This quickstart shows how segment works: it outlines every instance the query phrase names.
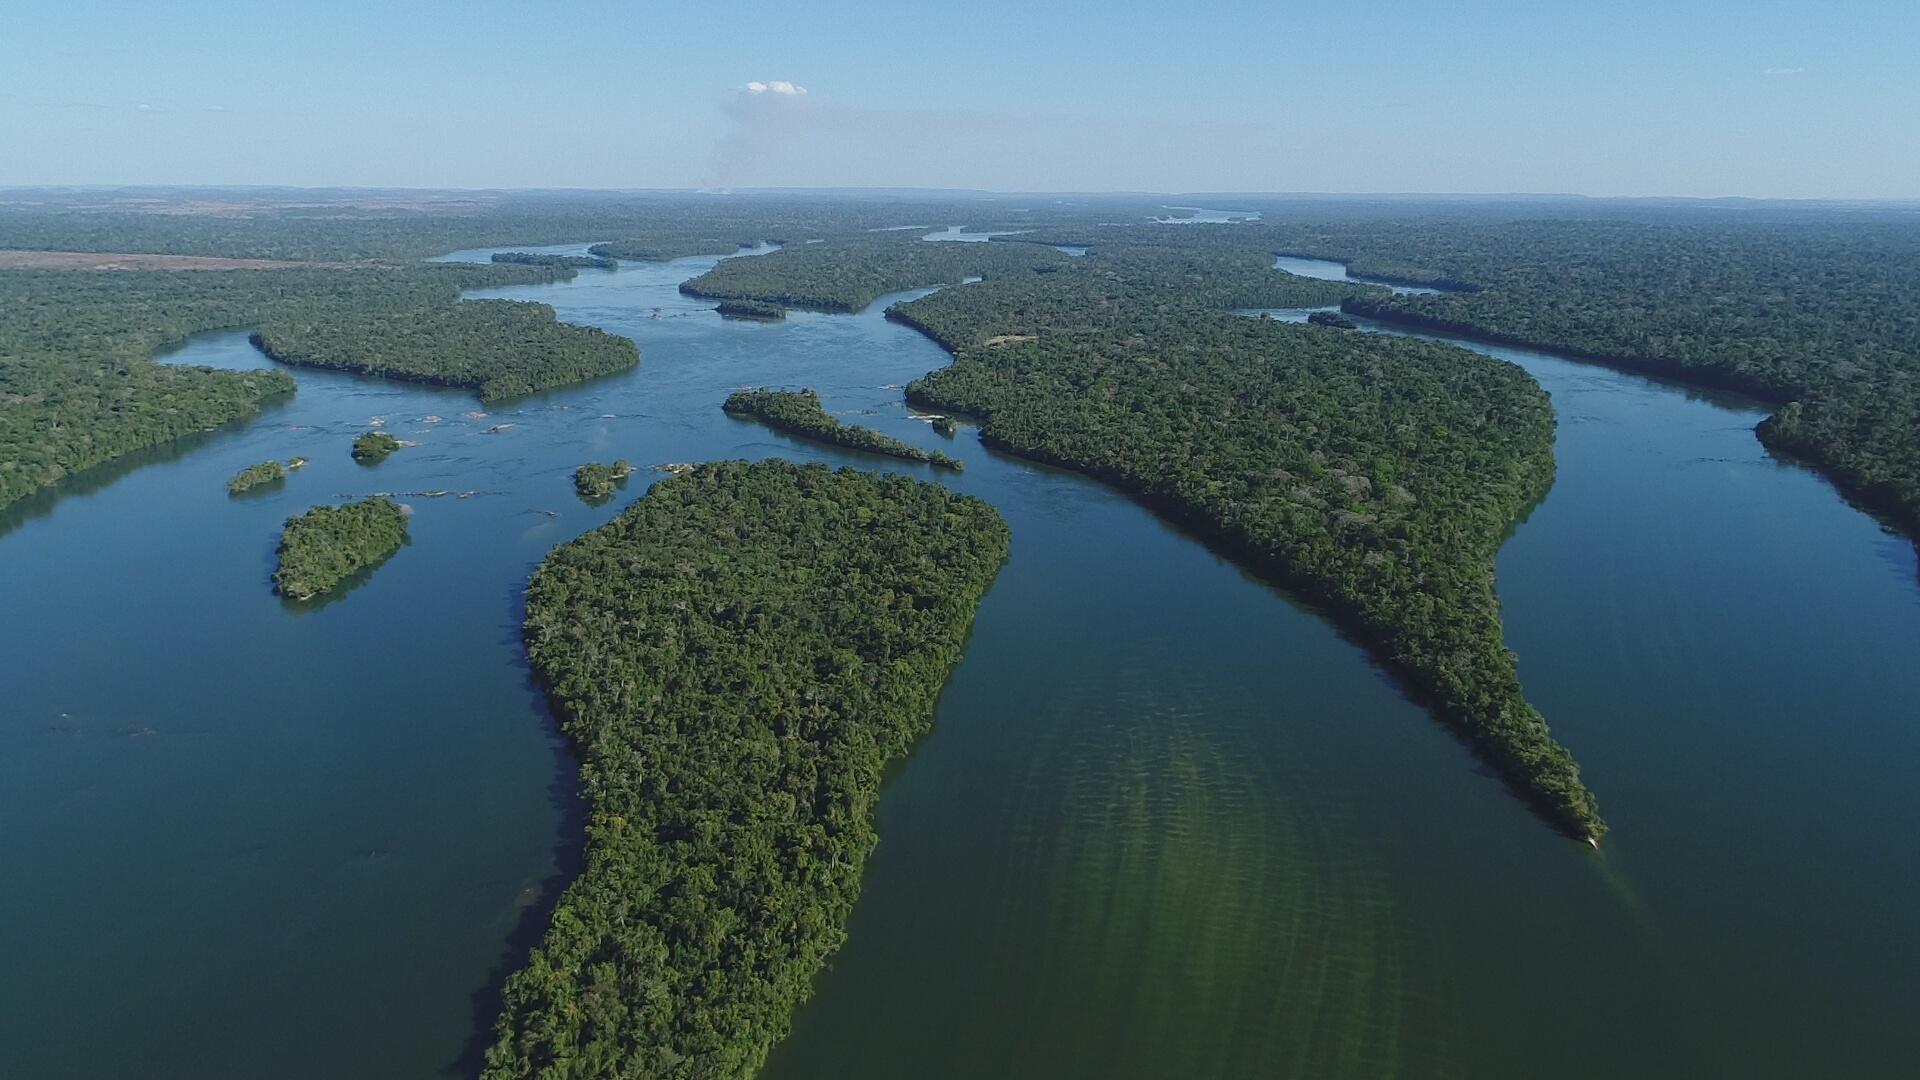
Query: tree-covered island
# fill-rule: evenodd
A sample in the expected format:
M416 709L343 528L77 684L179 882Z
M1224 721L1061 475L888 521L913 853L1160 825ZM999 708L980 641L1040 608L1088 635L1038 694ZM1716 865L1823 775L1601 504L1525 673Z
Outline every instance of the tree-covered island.
M612 496L617 488L623 485L633 471L630 463L621 458L610 465L596 462L582 465L575 470L574 479L577 494L584 500L595 503L604 501Z
M577 753L589 808L585 869L560 898L543 941L506 984L484 1080L632 1077L750 1077L788 1029L792 1011L812 994L812 979L840 944L876 834L872 817L884 770L930 728L937 696L960 652L975 610L1008 553L1009 530L990 505L911 478L773 461L712 463L663 481L611 523L553 551L528 587L525 635L532 662Z
M827 412L814 390L782 391L763 389L734 391L725 402L722 408L731 415L754 418L778 430L838 446L920 462L956 471L964 469L962 462L940 451L929 451L861 426L846 424Z
M369 431L357 437L352 445L351 454L354 460L366 465L374 465L384 461L386 457L402 447L401 441L388 433L380 431Z
M246 467L228 481L228 490L231 495L238 495L265 485L277 483L284 480L287 474L286 467L276 460L270 460Z
M374 498L338 507L319 506L287 519L278 551L278 566L273 576L276 591L289 599L305 601L328 592L355 573L386 560L407 541L407 513L401 506L385 498Z

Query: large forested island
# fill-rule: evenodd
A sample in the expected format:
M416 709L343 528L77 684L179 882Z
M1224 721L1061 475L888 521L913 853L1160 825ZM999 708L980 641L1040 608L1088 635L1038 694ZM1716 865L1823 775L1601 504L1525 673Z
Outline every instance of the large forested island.
M762 389L734 391L723 404L724 411L737 416L753 417L775 429L838 446L921 462L956 471L963 469L961 461L939 451L928 451L861 426L846 424L826 411L817 393L810 389L783 391Z
M590 813L586 870L561 898L544 941L504 988L505 1007L483 1073L488 1079L628 1076L746 1077L756 1071L840 939L875 837L872 816L883 769L930 727L934 703L981 599L1007 552L1008 530L991 506L922 481L774 462L712 464L662 482L616 521L556 550L533 576L525 632L531 657L579 754Z
M388 499L374 498L338 507L319 506L287 519L278 551L278 566L273 576L276 590L292 600L308 600L329 592L360 571L376 565L395 553L407 541L407 515L405 509Z
M1571 835L1597 842L1605 827L1572 759L1522 693L1512 655L1504 645L1492 579L1494 554L1507 530L1552 481L1554 418L1547 398L1522 370L1454 347L1349 335L1238 317L1228 309L1370 294L1372 287L1292 278L1198 232L1194 244L1113 230L1108 246L1044 274L1006 274L933 294L891 313L931 334L956 354L956 362L907 388L915 404L980 416L990 445L1084 471L1137 494L1256 568L1321 603L1366 640L1542 814ZM840 253L823 245L788 250L783 261L753 271L793 274L795 283L761 280L767 292L791 296L844 273Z
M478 300L435 306L329 312L328 318L264 321L253 339L266 354L284 362L476 390L483 401L492 401L625 370L639 362L638 350L630 340L596 329L557 322L551 306L502 300Z

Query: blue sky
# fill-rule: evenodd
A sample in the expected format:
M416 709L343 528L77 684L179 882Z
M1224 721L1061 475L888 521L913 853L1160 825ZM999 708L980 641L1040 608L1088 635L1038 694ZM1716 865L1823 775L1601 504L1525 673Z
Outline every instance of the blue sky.
M1059 3L946 0L938 4L554 2L109 3L14 0L0 19L0 184L215 183L485 187L937 186L1024 190L1558 192L1593 194L1920 197L1920 2L1616 2ZM750 93L743 86L784 80L806 94Z

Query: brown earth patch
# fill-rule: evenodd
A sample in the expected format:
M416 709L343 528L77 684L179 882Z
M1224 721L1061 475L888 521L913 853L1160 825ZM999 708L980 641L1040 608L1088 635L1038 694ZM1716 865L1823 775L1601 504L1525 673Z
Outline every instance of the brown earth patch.
M984 344L990 347L1018 344L1038 340L1035 335L1010 334L995 336L987 339Z

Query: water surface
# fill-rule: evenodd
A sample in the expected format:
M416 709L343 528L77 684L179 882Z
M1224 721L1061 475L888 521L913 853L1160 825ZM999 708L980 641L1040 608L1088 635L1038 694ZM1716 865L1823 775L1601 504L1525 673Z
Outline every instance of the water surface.
M1903 1076L1917 968L1914 771L1920 605L1913 554L1804 470L1770 460L1751 437L1752 406L1521 350L1486 350L1526 365L1555 396L1560 478L1500 556L1500 588L1527 689L1583 763L1615 832L1599 858L1549 832L1328 625L1114 493L1069 474L987 452L968 429L945 441L902 405L899 386L947 357L875 307L853 316L793 312L778 325L725 320L674 290L713 258L584 273L572 282L484 293L553 303L562 318L632 336L644 352L637 371L484 410L467 394L297 369L300 394L257 419L76 480L1 515L0 858L17 886L0 895L0 943L13 975L0 990L0 1076L424 1077L452 1067L487 1021L485 993L572 859L573 767L527 681L517 635L524 578L551 547L609 519L668 462L774 455L912 472L990 499L1013 525L1013 552L939 707L936 730L892 777L880 805L881 842L842 950L769 1067L768 1077L1559 1076ZM266 583L281 518L341 495L412 494L414 542L343 598L314 609L282 604ZM961 476L814 446L719 412L733 387L813 386L838 415L965 460ZM642 468L619 499L592 509L572 495L573 467L618 456ZM228 499L224 480L246 463L297 454L314 463L258 498ZM371 470L350 461L347 444L376 419L413 445ZM265 366L237 333L198 338L173 360Z

